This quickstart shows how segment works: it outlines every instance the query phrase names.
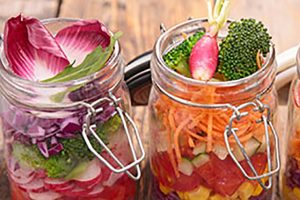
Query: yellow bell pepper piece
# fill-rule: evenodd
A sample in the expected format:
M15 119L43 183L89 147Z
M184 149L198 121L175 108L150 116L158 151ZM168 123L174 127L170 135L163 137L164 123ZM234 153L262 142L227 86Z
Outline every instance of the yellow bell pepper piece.
M296 187L293 189L293 192L298 199L300 199L300 188Z
M239 187L238 192L238 194L241 200L248 200L252 195L255 189L253 185L249 182L245 182Z
M192 192L187 192L187 196L189 200L208 200L208 199L210 195L211 189L205 188L207 187L200 186L196 191Z
M171 192L171 188L170 190L169 188L165 186L160 183L159 186L160 190L163 194L167 195Z
M220 195L218 194L216 194L214 195L210 197L209 196L209 200L228 200L228 198Z

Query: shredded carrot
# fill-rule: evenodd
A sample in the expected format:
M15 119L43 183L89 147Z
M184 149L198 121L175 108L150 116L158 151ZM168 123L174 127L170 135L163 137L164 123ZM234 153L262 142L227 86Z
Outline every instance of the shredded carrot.
M204 113L202 113L193 118L191 118L191 123L187 126L191 129L194 128L199 122L200 120L206 116L206 114Z
M191 136L196 139L200 141L207 142L207 139L198 135L187 129L186 128L186 132Z
M173 117L174 111L175 111L174 108L171 108L169 112L168 118L170 127L171 127L171 129L175 130L176 128L175 121Z
M212 145L213 141L212 136L213 120L213 116L211 115L210 114L208 118L207 131L207 152L211 152L212 150Z
M174 140L175 152L178 163L181 161L181 154L179 144L179 136L184 127L190 122L190 119L188 118L186 119L180 123L178 127L176 128L174 136Z
M189 146L192 148L196 147L195 146L195 144L192 138L190 136L188 139Z
M256 63L258 67L258 69L261 69L262 68L261 64L262 60L261 62L261 57L260 50L258 50L256 57Z
M186 40L188 37L189 36L185 33L183 32L181 33L184 40Z

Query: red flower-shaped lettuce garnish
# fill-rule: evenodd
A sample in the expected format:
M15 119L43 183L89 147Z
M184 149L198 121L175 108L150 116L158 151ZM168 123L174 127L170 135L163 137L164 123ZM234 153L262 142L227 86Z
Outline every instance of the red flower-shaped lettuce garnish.
M82 69L78 66L86 67L92 65L91 59L88 59L89 63L85 62L88 57L92 57L95 62L99 59L105 59L100 63L104 65L108 59L112 51L113 48L109 48L109 52L106 52L109 56L102 56L101 53L106 51L107 47L112 45L110 35L105 26L96 20L79 21L59 31L54 37L39 20L32 18L28 18L20 15L16 17L9 19L5 26L4 43L5 55L12 70L18 75L23 78L35 81L39 81L47 79L45 82L57 82L70 80L84 76L92 71L86 69L87 73L82 73ZM75 61L79 68L73 67ZM102 66L97 65L97 70L99 70ZM98 49L98 52L92 53ZM75 77L72 73L77 75ZM68 75L68 77L63 76Z
M55 37L56 40L60 45L67 56L69 61L72 63L75 61L75 65L82 63L82 62L87 54L91 53L94 49L100 45L105 49L110 43L110 36L106 27L96 20L87 20L83 21L79 21L59 31Z
M6 57L11 68L17 75L30 80L41 80L49 78L55 75L64 69L69 63L63 51L53 37L38 19L22 17L20 14L19 16L9 19L5 25L4 36L4 48Z

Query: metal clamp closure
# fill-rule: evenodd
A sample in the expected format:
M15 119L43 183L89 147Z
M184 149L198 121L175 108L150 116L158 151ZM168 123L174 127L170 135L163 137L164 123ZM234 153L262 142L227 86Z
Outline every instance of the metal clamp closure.
M280 169L280 163L279 144L278 135L271 121L270 116L270 107L264 104L257 99L255 102L249 102L236 107L224 132L224 138L227 150L229 154L238 167L246 178L250 180L254 180L258 181L262 188L266 189L270 189L272 186L272 175L278 173ZM241 120L241 118L245 117L250 113L246 112L240 112L240 110L249 106L253 107L253 111L262 113L261 118L255 121L258 123L263 123L264 125L266 144L267 158L267 162L268 166L267 173L262 174L258 174L252 163L250 158L236 133L239 129L233 127L233 122L235 121L237 122ZM254 176L249 175L239 162L233 152L229 142L229 138L232 134L241 152L252 172ZM270 127L271 133L274 137L275 145L275 163L276 165L273 169L272 164L271 145L270 138L269 129ZM268 177L268 182L264 183L261 179ZM266 110L266 115L264 114Z
M87 108L88 112L86 116L85 122L83 125L82 135L85 142L91 152L106 166L112 171L116 173L120 173L124 172L128 174L128 176L135 180L139 179L141 175L141 170L139 165L145 157L145 153L139 133L137 127L132 119L127 112L126 112L119 106L120 98L116 98L110 91L109 93L109 97L105 97L101 98L90 104L84 102L80 103ZM109 103L110 106L114 106L116 113L120 116L125 132L129 145L132 155L134 161L126 165L123 164L117 157L100 138L95 131L96 124L92 123L92 119L99 113L103 112L103 107L98 108L96 107L104 103ZM98 142L117 164L118 168L115 167L96 151L90 143L88 135L95 137ZM132 126L141 154L141 155L138 159L127 122ZM136 173L135 175L129 171L132 167L136 167Z

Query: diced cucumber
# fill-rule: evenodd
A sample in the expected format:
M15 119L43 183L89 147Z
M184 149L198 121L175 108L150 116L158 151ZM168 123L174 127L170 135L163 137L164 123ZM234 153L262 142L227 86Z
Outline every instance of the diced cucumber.
M190 176L193 172L193 164L188 159L184 158L182 158L182 159L178 166L178 170L182 173L188 176Z
M204 153L203 153L199 155L192 160L192 164L197 168L203 165L209 161L209 159L210 159L208 154Z
M266 152L267 147L266 140L265 136L263 136L263 138L261 142L261 144L257 151L257 152L262 153Z
M228 155L228 151L227 151L226 147L222 146L223 145L216 144L215 146L214 144L213 152L217 155L220 160L224 160L227 156Z
M202 142L201 142L197 144L193 150L193 155L195 155L195 156L199 154L204 153L206 149L206 143Z
M248 140L244 146L244 148L246 152L249 157L253 156L258 150L261 145L261 144L258 140L253 137L252 138ZM238 146L237 144L233 152L235 156L238 161L241 161L245 159L239 147Z

